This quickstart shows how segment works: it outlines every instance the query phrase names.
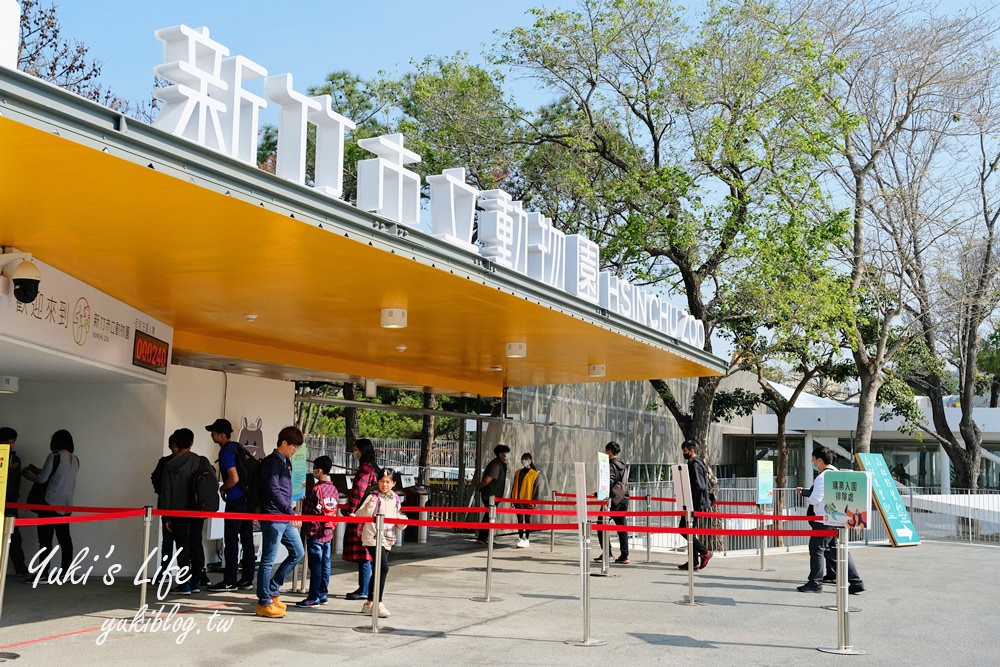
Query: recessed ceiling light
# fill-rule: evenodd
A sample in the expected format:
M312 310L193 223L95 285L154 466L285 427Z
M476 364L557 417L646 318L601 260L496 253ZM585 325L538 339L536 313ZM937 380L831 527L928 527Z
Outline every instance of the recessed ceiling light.
M395 347L396 351L399 352L404 352L407 350L407 346L405 345L400 344Z
M257 320L258 319L258 315L254 313L248 313L243 315L244 319L249 322L253 322Z
M488 370L494 372L498 372L503 371L503 367L498 365L493 365L488 368Z

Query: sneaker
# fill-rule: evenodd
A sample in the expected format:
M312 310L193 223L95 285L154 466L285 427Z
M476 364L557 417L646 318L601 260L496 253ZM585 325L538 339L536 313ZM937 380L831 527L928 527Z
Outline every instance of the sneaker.
M597 563L603 562L603 557L604 556L600 555L593 559L593 561ZM609 553L609 557L610 559L610 555Z
M372 611L373 605L373 601L366 601L363 605L361 611L362 614L366 614L370 615Z
M860 584L850 584L848 590L849 594L856 595L866 590L865 585L858 583Z
M236 582L236 588L240 590L253 590L255 587L255 582L251 579L244 579Z
M825 583L829 583L836 584L837 578L835 574L831 575L828 574L823 577L822 582Z
M525 548L528 546L528 542L526 539L520 538L516 543L515 548Z
M191 583L189 584L190 588L190 592L193 594L197 594L201 592L201 587L199 583Z
M319 599L314 599L306 598L295 603L297 607L311 607L318 606L323 603Z
M189 583L178 585L170 589L169 593L172 595L189 595L193 592Z
M284 612L288 606L280 600L278 596L274 595L276 596L272 596L272 604Z
M697 568L700 570L705 568L713 555L713 551L707 551L701 556L700 563Z
M318 604L320 605L324 605L328 604L328 598L329 597L325 596L318 599Z
M390 612L389 611L382 602L378 603L377 613L379 618L386 618L390 616Z
M345 595L345 599L350 600L361 600L367 598L367 594L363 593L359 591L355 591Z
M823 589L821 586L815 586L808 584L806 584L801 586L797 587L797 591L805 593L821 593Z
M620 558L615 559L614 563L621 564L630 564L630 562L628 558L623 556L618 557Z
M207 586L206 589L209 592L217 592L236 591L239 587L235 584L229 584L221 581L217 583Z
M683 563L678 565L677 568L680 570L687 571L689 568L689 564L686 562ZM695 565L693 569L697 570L699 566Z
M256 616L271 618L281 618L285 616L285 611L277 606L272 601L272 604L266 606L258 604L256 608Z

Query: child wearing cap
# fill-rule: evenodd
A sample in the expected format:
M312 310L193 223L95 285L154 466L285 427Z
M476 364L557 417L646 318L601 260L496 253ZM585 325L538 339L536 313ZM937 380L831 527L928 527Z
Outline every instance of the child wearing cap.
M400 499L393 491L395 484L395 471L387 467L381 474L377 482L378 490L366 498L357 511L356 516L374 516L380 514L387 519L405 519L406 517L400 510ZM396 539L396 525L385 523L381 543L382 550L381 557L380 572L373 572L373 580L369 588L368 598L362 608L361 613L371 614L374 602L374 586L379 585L378 616L384 618L389 616L389 612L382 602L389 565L389 552ZM362 534L362 543L375 563L376 553L376 525L374 521L363 525Z
M327 604L328 598L328 585L331 568L331 546L333 534L333 523L307 522L308 565L310 573L310 582L308 596L295 604L299 607L312 607ZM332 468L332 459L327 456L320 456L313 461L313 472L316 482L303 501L303 514L333 517L337 516L340 495L331 480L329 474Z

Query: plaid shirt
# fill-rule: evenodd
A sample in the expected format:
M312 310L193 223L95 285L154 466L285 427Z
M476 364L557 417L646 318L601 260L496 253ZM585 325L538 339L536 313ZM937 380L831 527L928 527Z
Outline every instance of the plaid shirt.
M311 515L328 516L333 517L337 515L339 500L339 493L330 480L317 482L303 500L303 515ZM307 522L307 539L318 542L330 542L333 537L333 523Z
M368 488L377 484L377 470L370 463L364 463L359 468L354 478L348 498L348 506L344 513L350 514L356 512L367 494ZM372 559L362 544L361 539L362 525L358 523L346 524L345 531L343 552L342 559L348 561L358 562Z

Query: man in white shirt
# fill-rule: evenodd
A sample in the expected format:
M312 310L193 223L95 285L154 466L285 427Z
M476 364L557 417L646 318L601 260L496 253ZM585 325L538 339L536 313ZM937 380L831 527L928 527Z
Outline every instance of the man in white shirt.
M819 471L810 490L797 487L798 493L805 498L809 506L807 514L823 516L824 484L823 476L827 470L837 470L833 465L834 453L826 447L818 446L812 452L812 463ZM835 538L816 536L809 539L810 571L808 581L803 585L796 588L800 592L821 592L824 575L825 554ZM852 556L848 552L848 577L850 594L858 594L865 590L864 583L857 571ZM820 522L810 522L814 530L823 530L831 528Z

